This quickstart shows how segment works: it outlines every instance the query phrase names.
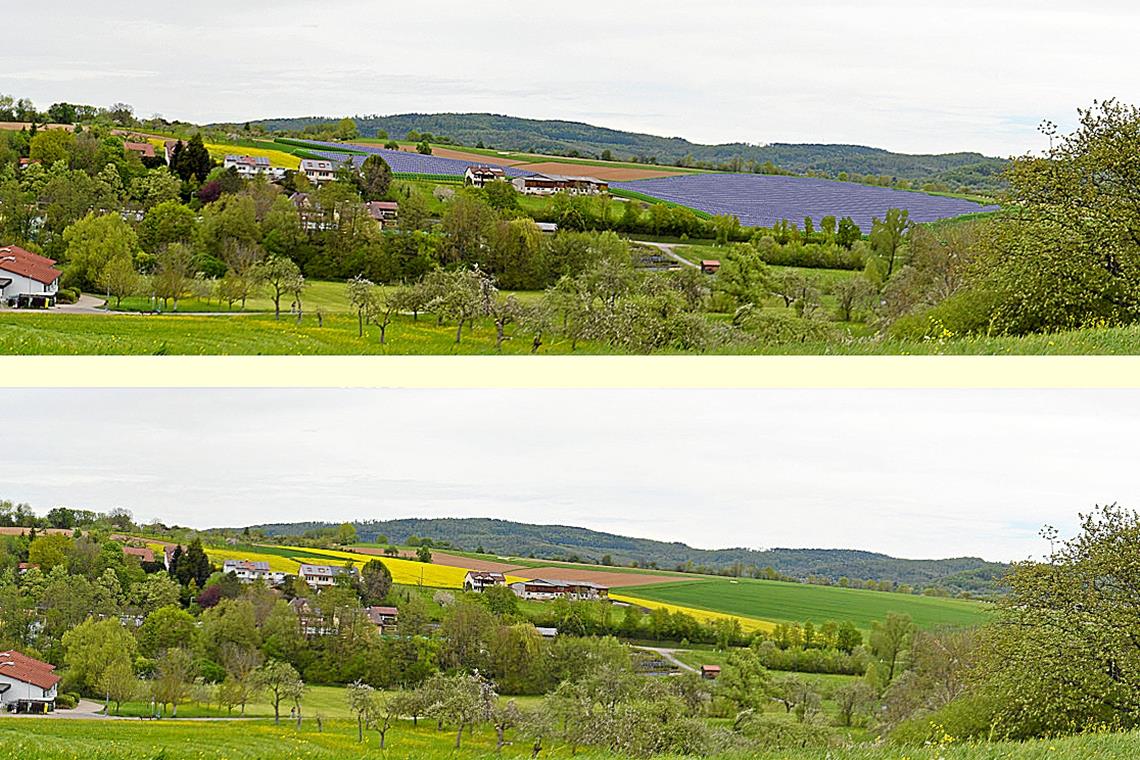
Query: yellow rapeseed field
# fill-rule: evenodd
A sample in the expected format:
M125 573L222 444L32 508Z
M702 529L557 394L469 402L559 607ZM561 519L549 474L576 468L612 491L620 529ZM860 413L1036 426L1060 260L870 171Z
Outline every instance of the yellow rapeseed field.
M650 600L610 593L611 600L619 601L651 609L663 608L671 612L684 612L703 622L709 622L726 619L734 619L739 621L743 630L749 632L758 630L768 632L775 630L775 624L769 621L703 610Z

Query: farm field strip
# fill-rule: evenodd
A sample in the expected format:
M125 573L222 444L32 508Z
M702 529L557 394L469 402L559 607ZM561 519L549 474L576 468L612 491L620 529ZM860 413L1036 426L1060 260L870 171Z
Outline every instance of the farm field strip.
M913 222L931 222L943 219L997 210L997 206L986 206L960 199L824 179L748 174L701 174L615 183L614 188L632 191L716 215L723 214L735 215L746 226L771 227L786 219L799 226L807 216L818 224L824 216L851 217L864 232L870 232L873 217L883 218L887 210L893 208L907 209Z
M776 622L812 622L818 625L830 621L850 621L863 630L869 629L873 621L883 620L889 612L909 614L919 628L929 628L945 625L971 626L983 623L988 616L986 604L970 601L826 586L745 579L730 580L709 579L632 588L625 594L637 600L682 605L722 614L732 614Z
M682 612L704 622L714 622L724 620L738 620L744 632L760 631L769 632L775 629L775 622L734 614L715 611L683 605L658 601L628 594L619 594L609 593L612 600L650 609L664 609L670 612Z

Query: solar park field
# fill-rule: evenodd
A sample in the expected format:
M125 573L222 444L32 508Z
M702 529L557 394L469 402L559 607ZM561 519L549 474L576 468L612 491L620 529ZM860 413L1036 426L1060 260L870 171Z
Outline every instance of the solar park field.
M396 558L376 554L374 546L351 547L351 551L257 544L206 548L210 559L218 565L228 558L267 561L273 570L296 573L301 563L335 565L350 563L359 568L370 560L379 560L389 568L397 585L456 590L461 588L468 569L497 569L506 575L508 582L521 579L574 580L592 581L611 587L611 599L652 609L659 608L684 612L704 621L735 617L746 631L770 630L779 622L805 622L850 621L865 630L891 612L908 614L920 628L975 625L986 621L988 607L980 602L804 584L583 565L544 564L536 560L432 551L435 561L429 564L402 557Z
M572 164L557 161L537 162L485 161L499 164L510 178L539 172L597 176L611 182L612 192L659 200L715 215L736 215L745 226L770 227L785 219L800 226L806 217L818 224L825 216L851 217L862 230L870 231L873 217L881 218L892 208L907 209L913 222L929 222L998 210L996 205L987 205L960 198L815 178L706 172L691 172L668 175L655 169L650 173L627 170L628 181L606 170L603 162ZM312 153L333 161L351 160L357 167L371 154L383 156L396 174L460 178L471 164L483 160L483 156L450 149L430 156L404 150L393 150L366 143L308 142Z

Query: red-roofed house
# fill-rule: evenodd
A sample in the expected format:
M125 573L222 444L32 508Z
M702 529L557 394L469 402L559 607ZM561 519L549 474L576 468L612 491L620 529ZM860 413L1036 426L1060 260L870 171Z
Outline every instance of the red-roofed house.
M144 158L154 158L156 154L154 145L148 142L131 142L129 141L124 143L124 150L128 152L133 152L138 154Z
M124 546L123 551L124 555L136 557L143 563L154 563L154 552L149 548L142 547Z
M33 659L15 651L0 652L0 709L12 712L46 713L53 709L60 677L54 673L55 667L48 663Z
M10 305L49 306L54 304L62 271L54 268L56 262L52 259L37 255L16 246L0 247L0 297Z

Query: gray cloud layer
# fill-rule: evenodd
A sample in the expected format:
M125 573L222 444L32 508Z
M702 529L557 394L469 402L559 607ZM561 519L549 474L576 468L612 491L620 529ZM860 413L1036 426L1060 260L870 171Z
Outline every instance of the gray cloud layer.
M1041 552L1037 531L1045 522L1072 531L1078 513L1102 502L1140 503L1135 468L1140 393L1120 391L740 391L68 390L0 391L8 431L17 431L0 472L0 497L30 501L41 510L59 504L104 509L125 505L138 515L202 527L266 522L436 516L486 516L532 522L569 524L708 547L731 545L860 548L913 558L970 555L1009 560Z
M974 150L1006 156L1042 146L1034 127L1044 118L1071 125L1076 108L1110 96L1140 102L1133 49L1140 9L1125 0L1083 2L878 0L856 4L807 0L754 3L713 0L698 5L670 0L581 0L571 5L496 1L476 3L442 0L423 6L356 0L309 1L205 0L156 11L118 0L84 4L44 0L4 9L5 23L26 33L8 35L0 52L0 90L28 95L45 105L53 101L132 102L142 113L204 121L314 114L487 111L540 118L566 118L702 141L860 143L915 153Z

